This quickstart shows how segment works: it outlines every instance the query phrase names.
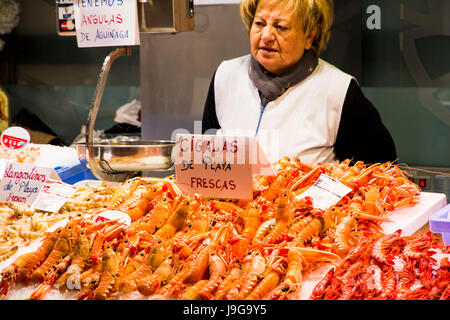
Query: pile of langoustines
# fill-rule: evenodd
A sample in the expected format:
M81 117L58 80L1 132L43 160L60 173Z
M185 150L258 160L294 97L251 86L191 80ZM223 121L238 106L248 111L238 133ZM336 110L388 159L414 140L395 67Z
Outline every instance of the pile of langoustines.
M110 186L105 182L95 186L85 186L79 187L71 197L57 212L53 213L34 209L22 203L8 202L0 202L0 262L6 260L19 251L19 249L27 246L37 239L44 237L47 231L58 223L62 223L65 219L84 215L88 215L97 212L102 208L106 208L111 197L116 187Z
M391 163L369 165L359 162L352 164L348 160L337 164L306 165L296 159L284 158L274 165L277 175L273 177L259 176L254 178L254 198L249 201L226 201L186 195L181 192L172 178L134 178L114 188L113 193L87 213L72 215L67 224L46 236L36 251L20 255L1 272L0 293L4 298L22 282L35 288L29 299L43 299L51 288L75 292L78 299L117 299L134 292L152 298L185 299L299 299L303 276L320 264L334 265L313 290L311 299L449 299L450 272L449 253L440 240L430 233L416 237L403 237L399 234L384 235L379 223L387 221L386 214L400 207L414 205L419 201L420 189L407 178L401 169ZM327 210L315 209L311 197L296 199L324 173L352 188L351 192ZM118 221L94 222L93 216L105 209L121 210L131 216L132 224L127 226Z

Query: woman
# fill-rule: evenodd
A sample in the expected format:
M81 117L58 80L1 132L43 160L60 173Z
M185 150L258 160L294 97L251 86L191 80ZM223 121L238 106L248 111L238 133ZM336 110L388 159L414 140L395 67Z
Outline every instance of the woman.
M213 76L204 110L202 127L204 133L211 134L218 128L217 134L255 136L272 162L286 156L292 157L299 156L302 162L311 163L341 161L349 158L370 163L396 160L396 150L391 136L383 124L378 112L364 96L355 79L319 58L327 43L333 18L333 0L242 0L241 5L241 16L249 34L251 54L221 63Z

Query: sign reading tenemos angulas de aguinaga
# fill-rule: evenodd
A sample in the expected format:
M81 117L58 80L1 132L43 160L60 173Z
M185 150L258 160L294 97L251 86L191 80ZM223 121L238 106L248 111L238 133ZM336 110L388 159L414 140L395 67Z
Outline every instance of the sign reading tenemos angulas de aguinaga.
M140 45L137 8L137 0L75 0L74 5L77 42L79 48L94 47Z

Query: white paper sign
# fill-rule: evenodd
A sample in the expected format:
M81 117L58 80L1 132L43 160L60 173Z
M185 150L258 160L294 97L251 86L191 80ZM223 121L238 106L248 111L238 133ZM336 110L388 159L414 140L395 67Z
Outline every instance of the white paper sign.
M23 204L31 205L34 201L48 178L51 176L52 170L51 168L37 167L39 166L10 162L8 161L3 164L4 170L0 172L1 176L0 189L0 201L25 203Z
M254 137L240 136L204 135L177 134L177 144L173 150L172 156L175 164L175 173L177 184L183 192L190 194L200 194L207 197L236 199L253 199L252 175L265 175L274 176L275 172L263 151Z
M177 184L183 192L190 194L198 193L205 196L217 198L251 199L253 194L252 185L252 165L250 161L251 146L249 137L238 137L224 136L179 134L177 137L177 146L173 149L173 153L175 160L175 173Z
M36 209L55 213L68 201L75 192L77 188L71 185L55 180L48 180L42 188L40 192L31 206L32 208Z
M76 32L78 47L93 47L116 46L139 45L139 33L137 9L137 0L75 0L75 18Z
M300 199L308 196L313 199L313 204L314 208L325 210L340 201L343 197L353 190L335 179L325 174L321 174L317 181L309 188L304 192L295 198Z

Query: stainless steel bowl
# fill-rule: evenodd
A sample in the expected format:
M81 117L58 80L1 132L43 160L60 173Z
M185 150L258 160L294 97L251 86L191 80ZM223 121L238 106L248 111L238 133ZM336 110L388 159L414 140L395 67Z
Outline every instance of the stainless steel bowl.
M141 171L163 171L170 170L173 166L173 162L171 156L172 150L176 143L173 141L155 140L153 141L124 141L94 142L91 148L86 148L86 144L82 143L77 145L77 149L80 156L87 158L90 169L97 178L107 181L118 181L122 182ZM91 149L91 153L85 151Z

